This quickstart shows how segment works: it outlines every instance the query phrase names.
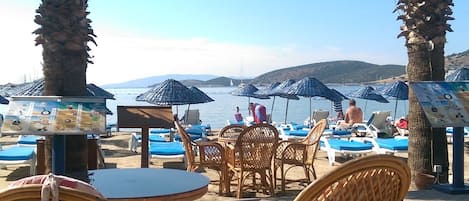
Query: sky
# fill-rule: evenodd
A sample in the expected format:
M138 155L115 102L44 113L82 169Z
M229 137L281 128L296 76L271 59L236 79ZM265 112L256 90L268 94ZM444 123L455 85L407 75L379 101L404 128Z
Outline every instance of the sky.
M407 54L403 39L397 39L401 22L395 20L399 13L392 13L397 0L334 0L322 1L300 0L292 1L270 0L170 0L89 0L89 6L91 25L98 36L96 39L98 46L91 45L94 64L88 64L87 81L98 85L121 82L151 76L170 74L211 74L223 76L246 77L253 77L266 72L286 67L318 62L338 60L359 60L377 64L407 64ZM2 28L0 32L0 58L3 71L0 75L0 84L11 82L18 83L42 77L42 46L35 47L33 31L39 26L33 23L36 8L40 5L41 0L0 0L0 24ZM447 34L446 54L461 52L469 49L469 0L454 0L453 16L457 19L451 22L454 32Z

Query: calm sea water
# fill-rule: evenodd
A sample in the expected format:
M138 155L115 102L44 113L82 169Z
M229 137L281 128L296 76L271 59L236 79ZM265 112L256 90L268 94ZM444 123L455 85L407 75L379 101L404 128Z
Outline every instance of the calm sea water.
M223 87L219 88L199 88L215 100L214 102L191 105L190 109L199 109L200 113L200 117L204 124L209 124L214 128L221 128L225 125L227 120L232 119L235 112L235 107L239 106L244 117L248 115L248 98L230 95L235 88L231 87ZM105 89L115 95L116 100L107 100L107 106L115 114L107 118L108 123L117 123L116 105L151 105L145 102L135 101L136 96L148 90L148 88L122 88L120 89ZM309 98L300 98L300 100L290 100L289 103L288 117L287 122L293 122L302 123L309 114ZM390 111L393 116L394 114L395 100L389 100L391 103L379 103L374 101L357 99L357 104L364 112L365 119L368 119L372 111ZM286 99L276 96L272 116L274 122L283 122L285 117ZM333 111L331 102L322 98L312 98L312 110L320 109L325 110L329 110L331 115L336 115ZM364 86L356 85L352 86L334 85L328 86L337 90L346 95L353 91L358 89ZM408 108L408 101L398 101L397 117L406 116ZM265 105L269 114L272 106L273 99L267 100L260 100L251 98L251 102L256 102ZM187 104L182 106L173 106L173 112L178 111L181 118L187 108ZM344 101L342 106L345 112L348 102Z

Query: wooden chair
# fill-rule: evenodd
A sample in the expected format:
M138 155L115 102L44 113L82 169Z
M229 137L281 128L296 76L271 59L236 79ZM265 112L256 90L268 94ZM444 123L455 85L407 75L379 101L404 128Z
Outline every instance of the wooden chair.
M262 188L264 191L269 190L271 195L274 195L274 190L272 174L272 160L278 144L278 132L276 128L268 124L256 124L245 129L241 132L235 144L226 146L228 166L229 172L234 174L229 176L231 177L236 173L238 180L237 198L241 198L244 190L244 183L247 177L251 175L253 178L253 186L257 189ZM256 186L256 182L255 179L256 173L260 175L261 181L261 186ZM226 184L229 188L229 182L232 179L228 179Z
M233 139L235 142L241 132L248 127L244 125L232 124L233 125L228 125L221 129L218 135L219 139Z
M104 201L108 200L105 198L91 186L84 182L63 176L56 176L51 174L49 175L40 175L24 178L14 182L7 188L0 192L0 201L38 201L45 200L49 201L57 199L60 201Z
M204 167L214 169L220 172L219 189L219 194L222 194L223 188L225 183L226 171L226 166L225 151L224 147L216 142L211 141L203 142L204 141L194 142L190 136L178 122L175 122L175 125L181 137L185 151L185 155L187 164L187 172L193 172L200 167ZM196 160L196 156L198 156L198 160Z
M279 167L281 171L281 189L283 193L285 190L286 179L285 178L288 171L294 167L298 166L302 166L304 170L307 181L309 183L311 182L310 175L310 171L315 179L317 178L316 173L314 167L314 162L316 154L319 148L319 142L322 135L325 129L327 123L325 119L321 119L323 120L318 121L305 138L301 140L296 142L292 141L284 141L280 142L276 152L274 164L274 177L276 181L276 174ZM291 165L291 166L284 170L286 164Z
M394 156L384 155L375 155L361 158L347 162L315 181L298 194L294 201L329 200L345 200L378 201L399 201L403 199L407 193L411 180L410 170L406 163L400 158Z

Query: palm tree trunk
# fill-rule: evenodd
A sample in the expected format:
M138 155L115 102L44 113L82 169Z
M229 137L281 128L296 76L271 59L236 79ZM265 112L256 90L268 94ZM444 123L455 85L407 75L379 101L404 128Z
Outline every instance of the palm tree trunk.
M428 173L432 173L432 156L431 151L432 143L431 126L425 115L423 110L418 102L416 97L411 88L409 90L409 140L408 163L412 171L413 179L417 172ZM409 63L408 62L407 71L409 82L431 80L431 71L429 67L430 62L426 44L409 44L407 47Z
M35 16L35 22L41 27L33 32L38 35L36 39L36 45L42 45L43 49L43 68L45 84L45 90L44 95L49 96L86 96L86 73L87 63L91 63L88 53L89 48L86 42L90 41L96 44L92 36L96 37L91 28L89 19L87 19L87 0L43 0L37 11L38 15ZM64 174L84 181L88 181L87 172L88 167L87 139L86 135L66 135L64 141L65 151ZM46 143L46 173L51 171L51 145L54 137L48 137Z

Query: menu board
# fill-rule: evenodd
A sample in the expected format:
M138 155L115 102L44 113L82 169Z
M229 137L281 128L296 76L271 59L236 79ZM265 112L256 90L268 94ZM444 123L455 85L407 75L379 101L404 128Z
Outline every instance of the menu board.
M469 126L469 82L418 82L410 84L428 119L433 127L462 127Z
M39 97L12 97L8 110L4 117L4 121L1 130L2 134L33 134L40 135L63 134L74 134L105 133L105 117L106 113L105 100L101 98L78 97L37 96Z

